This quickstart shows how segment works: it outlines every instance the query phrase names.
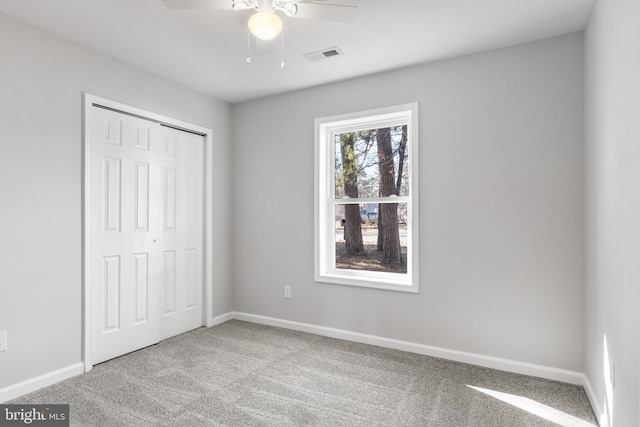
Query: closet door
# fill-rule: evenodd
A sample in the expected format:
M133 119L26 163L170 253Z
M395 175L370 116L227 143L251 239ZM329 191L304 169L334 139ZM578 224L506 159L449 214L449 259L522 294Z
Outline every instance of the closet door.
M203 279L203 154L204 137L162 126L161 133L162 149L160 190L162 194L161 252L160 307L161 314L160 331L160 339L164 339L198 327L203 324L202 309Z
M156 343L161 339L193 329L202 325L202 137L166 128L157 123L98 107L92 107L91 135L91 192L92 352L92 364L98 363Z

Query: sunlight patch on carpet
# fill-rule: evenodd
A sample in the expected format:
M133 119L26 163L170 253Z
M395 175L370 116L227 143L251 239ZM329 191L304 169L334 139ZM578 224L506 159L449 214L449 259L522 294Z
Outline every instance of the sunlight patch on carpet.
M491 390L484 388L467 385L470 388L495 398L534 415L564 427L595 427L596 425L531 399L524 397L512 394Z

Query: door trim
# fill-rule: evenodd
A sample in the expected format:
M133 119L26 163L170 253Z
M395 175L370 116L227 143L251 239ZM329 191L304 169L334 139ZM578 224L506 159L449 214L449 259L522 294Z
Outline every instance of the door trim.
M85 372L92 370L92 298L91 273L91 187L90 182L92 174L91 165L91 131L92 109L94 105L157 122L170 127L202 135L205 141L204 151L204 172L203 176L204 210L203 229L204 227L203 258L204 275L203 314L202 325L213 326L213 303L212 299L213 291L213 195L212 191L213 185L213 130L197 125L151 112L125 104L90 94L84 92L83 126L82 219L82 270L83 292L83 343L82 356Z

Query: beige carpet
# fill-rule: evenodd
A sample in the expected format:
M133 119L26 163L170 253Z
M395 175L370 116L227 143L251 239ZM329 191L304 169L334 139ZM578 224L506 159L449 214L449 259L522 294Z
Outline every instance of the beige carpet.
M439 426L489 426L493 427L554 426L596 426L596 420L583 389L577 386L468 365L425 356L233 320L210 329L201 328L97 366L89 373L46 388L16 400L11 403L69 403L72 426Z

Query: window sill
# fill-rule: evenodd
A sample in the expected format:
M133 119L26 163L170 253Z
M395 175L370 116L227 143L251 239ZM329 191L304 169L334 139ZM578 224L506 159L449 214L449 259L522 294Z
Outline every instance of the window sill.
M411 284L412 280L405 275L401 275L392 273L376 273L348 270L321 274L316 274L315 281L319 283L328 283L342 285L372 288L413 293L419 293L417 283ZM364 276L370 276L365 278Z

